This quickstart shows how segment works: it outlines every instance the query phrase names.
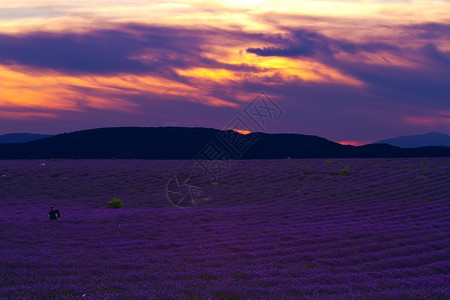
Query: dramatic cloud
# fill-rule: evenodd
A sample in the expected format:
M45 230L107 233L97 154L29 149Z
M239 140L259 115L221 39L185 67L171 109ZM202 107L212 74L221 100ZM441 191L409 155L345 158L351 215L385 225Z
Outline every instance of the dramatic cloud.
M208 61L197 57L201 50L196 46L202 44L200 36L194 36L194 32L165 28L137 26L128 25L119 29L107 30L97 30L85 33L64 33L38 32L25 34L20 36L0 35L0 64L16 64L34 67L51 69L65 73L94 73L99 74L160 72L169 67L187 67L194 59L197 64L208 65Z
M448 80L450 73L448 66L450 62L450 52L440 51L436 45L426 40L416 48L411 47L411 43L415 44L418 40L408 40L407 37L401 40L404 44L399 45L376 41L363 43L353 43L349 41L333 39L317 33L294 30L288 34L289 38L279 43L282 47L247 48L247 52L264 57L272 56L277 57L302 57L311 58L352 77L364 83L365 89L380 97L376 100L382 102L393 97L398 97L394 102L401 103L408 103L414 105L424 105L444 109L450 109L450 87ZM444 27L433 23L433 27L440 28ZM422 26L428 28L429 24ZM405 56L408 60L404 61Z
M247 52L262 56L271 56L294 57L300 56L307 57L311 57L324 56L328 57L341 52L353 54L360 52L370 52L372 53L384 50L391 51L396 51L400 49L397 46L379 42L372 42L359 44L348 41L341 41L329 38L321 34L314 32L303 30L297 30L290 33L291 39L283 40L283 44L288 45L283 48L272 47L254 48L248 48Z
M344 2L340 1L304 1L295 4L290 1L253 1L243 4L237 1L177 1L169 3L158 1L135 1L131 4L113 0L78 1L75 5L56 0L53 6L35 6L32 1L11 1L0 2L0 133L23 131L50 133L106 126L163 126L171 124L223 128L261 91L268 93L285 111L282 119L273 121L268 132L294 132L320 135L331 139L367 142L392 136L435 131L450 132L450 67L450 45L449 2L397 1Z

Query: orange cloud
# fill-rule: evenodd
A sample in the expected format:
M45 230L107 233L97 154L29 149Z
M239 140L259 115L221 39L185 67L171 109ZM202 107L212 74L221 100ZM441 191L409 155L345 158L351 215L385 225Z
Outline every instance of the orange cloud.
M25 120L37 119L50 118L56 118L60 117L57 114L53 113L30 112L20 112L0 111L0 117L4 119Z
M5 66L0 66L0 107L9 108L0 115L4 118L22 119L28 117L54 117L56 113L34 112L25 113L18 110L27 109L36 109L52 111L69 111L82 112L88 108L112 110L133 113L139 112L139 105L126 98L131 95L152 95L153 100L158 98L177 97L186 101L190 101L212 106L228 106L235 107L239 105L207 94L205 91L190 85L154 76L121 75L117 76L71 76L55 73L49 74L26 70L14 70Z
M245 2L234 0L205 0L164 2L101 0L81 0L71 4L58 0L52 1L52 7L39 6L32 0L1 1L2 21L0 25L0 104L2 118L18 119L55 117L58 112L112 111L138 114L166 101L198 103L209 108L238 108L250 101L259 88L265 87L277 98L302 113L303 106L294 102L298 94L305 92L312 104L338 103L336 95L348 99L347 111L357 110L359 105L373 111L375 107L391 107L400 96L408 105L392 113L397 117L411 112L411 116L400 117L400 125L432 126L449 123L449 115L434 113L416 117L411 107L418 103L439 98L435 107L441 107L448 90L444 81L450 46L447 38L450 3L443 1L381 1L251 0ZM341 141L358 145L360 141ZM185 114L181 105L179 115Z

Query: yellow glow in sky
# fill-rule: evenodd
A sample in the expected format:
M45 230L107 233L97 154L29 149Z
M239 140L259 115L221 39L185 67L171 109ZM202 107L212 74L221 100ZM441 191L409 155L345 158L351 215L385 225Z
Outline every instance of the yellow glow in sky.
M450 24L450 1L438 0L389 1L385 0L342 1L324 0L193 0L157 1L82 0L71 2L59 0L0 0L0 106L2 118L52 117L55 111L81 112L91 109L138 113L150 103L161 101L185 101L217 108L239 108L251 99L252 91L262 86L281 91L284 84L293 87L318 85L333 86L371 96L371 81L393 87L378 78L384 69L401 68L412 72L422 67L426 72L435 59L445 60L450 48L450 40L441 32L422 34L419 29L409 30L414 25ZM90 49L101 43L96 55L107 48L113 63L136 65L140 67L102 69L90 68L70 69L71 64L57 64L78 54L74 51L65 56L57 52L60 36L74 45L83 44L77 62L89 61ZM29 63L37 53L31 53L28 58L22 47L22 57L3 58L1 51L13 53L16 40L40 38L39 32L55 38L53 49L56 63L45 66L45 60L52 60L51 55L38 62ZM421 120L407 117L406 123L436 124L427 119ZM114 43L114 38L124 35L132 46ZM416 75L410 86L415 87L420 80L420 75ZM304 38L301 33L313 33L313 39ZM46 108L52 111L46 114L36 111ZM37 45L38 52L49 44ZM2 37L5 45L13 50L2 48ZM344 50L349 45L356 50ZM233 90L229 94L217 92ZM358 69L362 64L366 69Z

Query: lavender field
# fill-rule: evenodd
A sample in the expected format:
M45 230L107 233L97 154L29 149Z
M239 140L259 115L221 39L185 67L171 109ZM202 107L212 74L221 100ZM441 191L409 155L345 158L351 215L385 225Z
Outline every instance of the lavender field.
M0 161L0 298L141 299L336 299L422 298L450 299L450 158L410 158L405 159L364 159L254 160L232 161L216 182L202 175L203 169L193 161L109 160L32 160ZM168 201L166 187L173 174L182 179L192 175L192 183L202 188L195 207L179 209ZM48 220L47 214L52 203L62 211L62 222ZM121 198L125 206L119 209L109 208L106 204L114 197ZM339 173L348 166L348 175Z

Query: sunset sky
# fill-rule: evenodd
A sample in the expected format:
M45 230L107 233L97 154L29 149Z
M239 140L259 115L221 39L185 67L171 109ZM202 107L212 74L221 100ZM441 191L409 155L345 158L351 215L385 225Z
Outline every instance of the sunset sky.
M331 140L361 144L391 137L437 131L450 134L450 1L388 1L337 1L279 0L275 1L237 0L206 1L80 0L74 5L66 1L0 0L0 134L18 132L46 133L53 134L100 127L123 126L196 126L223 129L260 92L265 92L283 111L283 115L267 123L267 133L297 133L318 135ZM249 130L261 131L256 127Z

